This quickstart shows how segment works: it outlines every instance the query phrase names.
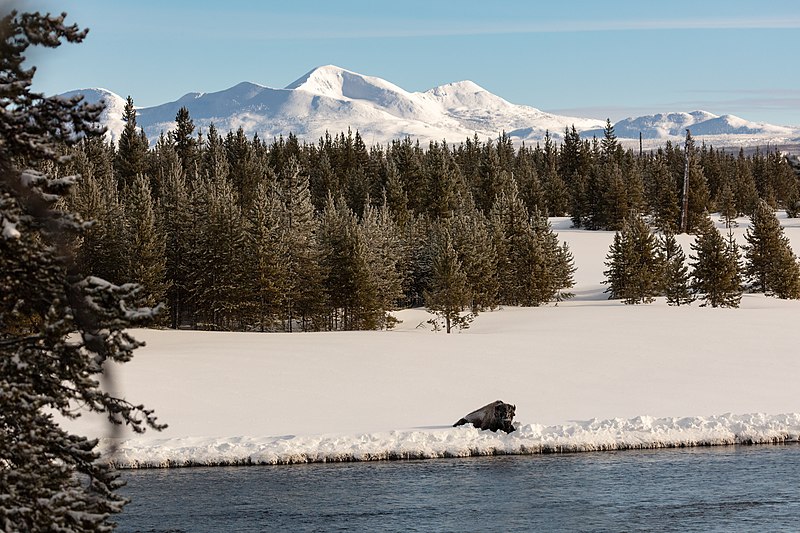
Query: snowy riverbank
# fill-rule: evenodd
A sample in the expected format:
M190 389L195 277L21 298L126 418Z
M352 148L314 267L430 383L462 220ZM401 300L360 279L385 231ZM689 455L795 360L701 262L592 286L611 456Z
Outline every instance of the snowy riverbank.
M157 468L193 466L264 465L354 461L425 459L514 454L518 455L741 444L776 444L800 442L800 413L786 415L768 416L762 414L683 418L679 419L642 417L631 419L594 420L555 426L525 425L510 434L481 431L470 427L425 429L349 435L213 438L184 438L124 441L110 459L118 468ZM103 445L108 453L110 444L107 440Z

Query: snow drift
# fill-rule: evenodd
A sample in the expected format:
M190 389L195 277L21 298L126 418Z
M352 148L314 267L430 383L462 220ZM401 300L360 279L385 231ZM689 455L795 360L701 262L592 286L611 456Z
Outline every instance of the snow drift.
M638 417L634 419L593 420L555 426L525 425L510 433L483 431L467 426L456 428L396 431L356 435L287 436L262 438L242 437L225 439L187 438L121 442L115 452L110 452L111 442L103 442L109 462L120 468L157 468L195 466L266 465L330 462L445 458L513 454L517 455L738 444L774 444L800 441L800 414L769 416L763 414L727 415L710 417L666 418Z

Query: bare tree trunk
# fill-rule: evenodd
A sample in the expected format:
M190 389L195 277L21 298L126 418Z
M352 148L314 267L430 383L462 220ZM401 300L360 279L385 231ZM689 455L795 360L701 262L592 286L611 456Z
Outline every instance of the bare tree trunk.
M693 144L689 128L687 131L685 147L685 168L683 185L681 215L680 233L687 233L688 229L688 203L689 181L690 156Z

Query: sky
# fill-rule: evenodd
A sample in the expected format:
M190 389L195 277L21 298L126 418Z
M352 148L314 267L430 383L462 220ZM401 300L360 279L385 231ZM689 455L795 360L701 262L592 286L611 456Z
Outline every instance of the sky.
M717 114L733 114L749 120L800 126L800 1L705 0L619 1L574 0L565 2L507 0L501 3L467 0L382 2L373 0L305 1L179 0L33 0L15 3L18 9L69 13L67 20L91 29L84 43L29 54L29 62L38 67L34 88L49 95L80 88L101 87L132 98L140 108L173 101L189 92L211 92L226 89L244 80L281 89L317 66L332 64L363 74L380 77L410 91L423 91L443 84L468 79L511 102L533 106L544 111L616 121L629 116L702 109ZM0 0L5 9L10 1Z

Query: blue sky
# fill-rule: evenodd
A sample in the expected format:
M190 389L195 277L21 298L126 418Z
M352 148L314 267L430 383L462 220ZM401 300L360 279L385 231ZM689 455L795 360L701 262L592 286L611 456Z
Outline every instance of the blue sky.
M40 67L34 87L49 94L85 87L104 87L127 97L129 93L140 107L172 101L191 91L212 92L246 81L282 88L318 65L333 64L364 74L382 77L412 92L467 78L512 102L530 105L546 111L616 120L633 115L701 109L719 114L730 113L751 120L800 126L800 1L705 0L619 1L574 0L567 2L511 1L492 3L484 1L316 1L160 0L33 0L19 4L17 8L69 13L68 20L91 29L86 42L34 55L30 61Z

